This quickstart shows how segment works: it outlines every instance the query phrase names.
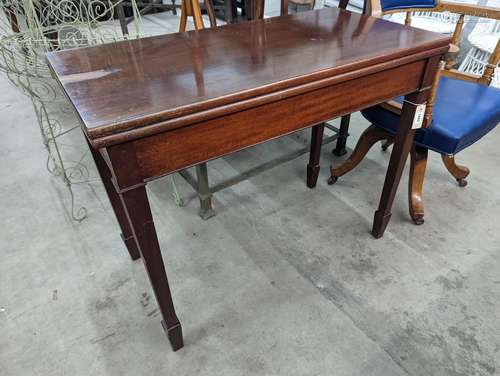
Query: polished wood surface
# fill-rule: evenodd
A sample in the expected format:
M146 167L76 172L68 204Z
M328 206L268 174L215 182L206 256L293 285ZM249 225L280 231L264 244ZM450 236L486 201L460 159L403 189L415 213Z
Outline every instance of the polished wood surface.
M131 257L143 260L163 317L162 323L173 349L177 350L183 346L182 328L175 311L145 188L149 181L168 174L305 128L314 127L308 186L316 184L321 143L322 123L400 95L407 96L372 231L373 236L381 237L389 221L393 199L415 134L411 127L416 104L425 102L429 96L429 88L440 58L448 49L449 38L341 10L323 9L300 14L201 31L129 41L112 45L60 52L49 55L49 64L82 119L82 125L114 209ZM131 231L134 242L127 241Z
M246 99L296 86L314 80L323 79L413 54L449 44L447 37L337 9L323 9L287 16L220 27L216 31L205 30L167 35L81 49L61 51L49 54L48 59L83 121L87 133L92 143L98 138L211 109Z

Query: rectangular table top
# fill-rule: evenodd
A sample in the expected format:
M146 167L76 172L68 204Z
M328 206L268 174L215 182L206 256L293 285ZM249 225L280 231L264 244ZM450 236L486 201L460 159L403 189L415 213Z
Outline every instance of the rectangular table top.
M84 48L48 53L48 62L82 120L86 134L91 140L155 124L191 114L216 108L248 99L359 69L449 44L449 37L334 8L325 9L225 26L214 29L164 35Z

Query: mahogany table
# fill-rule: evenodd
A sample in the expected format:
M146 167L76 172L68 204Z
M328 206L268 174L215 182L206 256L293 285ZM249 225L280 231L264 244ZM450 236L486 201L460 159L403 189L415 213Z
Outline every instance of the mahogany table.
M182 328L175 311L145 188L148 182L176 171L309 127L313 127L312 157L308 169L309 180L318 179L320 133L315 125L401 95L406 95L401 118L372 232L375 237L381 237L390 218L393 200L415 132L412 126L417 104L425 103L440 58L448 49L449 37L420 30L338 9L326 9L191 32L165 35L86 48L48 53L48 62L81 119L82 126L121 229L123 240L133 260L142 257L163 317L162 323L174 350L183 347Z

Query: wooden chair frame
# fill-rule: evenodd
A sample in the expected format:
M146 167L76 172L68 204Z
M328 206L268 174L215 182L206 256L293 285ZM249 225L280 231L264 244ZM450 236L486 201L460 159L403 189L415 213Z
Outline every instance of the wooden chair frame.
M500 9L492 7L440 1L438 0L435 8L412 8L392 10L383 12L379 0L366 0L364 13L376 17L381 17L385 14L396 13L406 13L405 25L411 25L411 13L420 11L431 12L446 12L458 14L459 17L452 36L452 42L450 46L450 51L442 62L432 84L430 97L425 110L423 127L428 127L432 121L432 112L438 86L441 75L486 85L491 83L495 69L500 61L500 40L498 41L494 50L482 75L477 75L461 72L453 68L455 62L454 58L459 50L459 45L465 17L470 16L500 20ZM410 215L415 224L422 224L424 215L422 194L428 150L415 144L410 155L411 159L408 196ZM351 156L341 165L337 167L331 167L331 176L329 180L329 184L335 183L339 177L345 174L357 166L364 157L372 145L379 141L384 141L382 147L384 151L392 143L393 134L372 125L361 136ZM446 168L455 178L460 186L464 187L468 184L465 179L470 172L467 167L456 164L454 155L442 155L442 159ZM344 144L337 147L332 153L338 155L345 154L345 139L347 135L349 118L343 117L341 130L344 136ZM392 100L379 105L388 110L400 116L402 107L400 103ZM348 1L344 0L346 6Z
M405 24L411 26L411 16L413 12L423 11L455 13L459 15L457 23L452 36L452 43L450 47L450 53L447 55L445 65L442 64L437 76L434 81L432 89L432 94L426 108L424 127L428 126L431 122L432 118L432 108L436 93L440 75L446 76L487 85L491 83L494 71L500 60L500 40L498 41L494 50L490 57L486 68L481 76L463 72L452 68L455 63L454 59L459 50L459 44L463 27L465 16L479 17L500 20L500 9L486 6L474 5L460 3L446 2L438 0L435 8L410 8L402 10L400 9L382 12L379 0L367 0L365 13L375 17L381 17L386 14L397 13L406 13ZM400 114L401 106L392 100L383 105L387 108Z

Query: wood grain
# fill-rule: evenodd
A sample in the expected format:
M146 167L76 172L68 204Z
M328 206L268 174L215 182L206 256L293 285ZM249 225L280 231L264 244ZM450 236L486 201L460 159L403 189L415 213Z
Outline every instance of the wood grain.
M84 129L94 146L103 144L93 142L99 138L200 112L327 78L416 54L447 45L449 41L448 37L337 9L330 8L280 17L229 25L212 30L203 30L128 41L102 46L48 53L49 63L83 121Z
M198 163L219 157L322 122L375 104L398 95L409 93L417 89L421 81L425 65L423 60L400 67L334 85L242 111L223 116L194 125L136 140L134 144L142 175L146 179L153 179Z

